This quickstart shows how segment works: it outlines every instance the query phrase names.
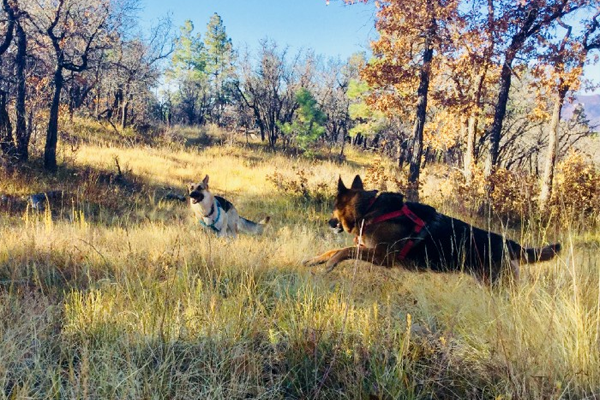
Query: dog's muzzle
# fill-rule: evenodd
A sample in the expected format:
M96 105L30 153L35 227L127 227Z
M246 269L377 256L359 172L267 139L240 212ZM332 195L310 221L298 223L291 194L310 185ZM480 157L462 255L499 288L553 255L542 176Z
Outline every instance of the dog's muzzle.
M193 204L195 204L200 202L203 200L204 196L202 193L196 191L192 191L191 193L190 191L189 197L190 197Z
M343 227L339 220L336 218L332 218L328 221L328 225L329 225L331 229L333 229L335 233L340 233L343 231Z

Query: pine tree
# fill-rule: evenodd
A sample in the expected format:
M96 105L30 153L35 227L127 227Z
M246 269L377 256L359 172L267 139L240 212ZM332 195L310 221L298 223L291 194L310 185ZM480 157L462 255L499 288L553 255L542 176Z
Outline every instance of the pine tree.
M309 146L321 137L325 132L326 115L319 107L314 97L310 91L305 88L301 88L296 93L296 100L299 106L296 117L292 123L286 123L281 126L282 131L285 135L294 137L299 147L304 150L307 150Z
M177 89L174 98L175 105L179 108L185 117L188 124L200 123L204 123L204 111L208 102L208 90L207 57L205 46L199 33L194 34L194 26L192 21L186 20L180 30L180 35L175 42L175 48L171 60L171 66L167 73L167 78L176 83Z
M230 103L231 83L234 73L234 69L235 55L231 39L227 35L226 30L221 17L215 12L207 25L207 30L204 41L206 52L206 70L209 76L211 91L211 108L210 113L212 118L217 124L221 125L225 106Z

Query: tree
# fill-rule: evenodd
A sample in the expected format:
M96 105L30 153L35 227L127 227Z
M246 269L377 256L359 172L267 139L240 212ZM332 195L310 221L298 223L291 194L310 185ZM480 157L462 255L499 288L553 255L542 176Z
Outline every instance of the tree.
M502 0L492 3L493 17L489 20L492 25L491 29L497 39L496 50L501 60L501 68L498 85L498 93L494 108L494 118L489 129L490 145L489 152L488 169L490 173L496 168L499 160L499 151L502 134L502 130L514 68L514 63L518 58L521 63L525 64L530 60L537 46L535 39L546 34L549 27L558 19L580 8L588 0L548 0L526 1Z
M225 106L231 102L230 95L235 69L234 67L235 57L231 40L227 35L222 19L216 12L211 17L207 26L207 30L204 41L206 53L206 72L209 76L211 91L211 102L209 114L217 124L221 125Z
M150 96L148 92L153 87L157 86L160 74L157 64L171 54L173 50L173 44L171 34L171 23L169 19L165 19L151 29L149 38L144 38L140 32L132 39L120 42L115 48L113 53L118 55L111 65L115 73L114 82L120 103L120 125L123 130L132 119L131 112L136 103L140 104L147 100Z
M308 89L304 88L300 88L296 93L296 100L299 106L296 114L296 118L291 122L287 122L281 125L283 133L295 139L301 149L305 150L325 133L325 129L324 125L326 121L327 117L317 104L317 102Z
M61 94L64 84L64 71L82 72L88 68L89 59L95 52L108 47L115 38L114 34L117 27L110 24L112 5L110 0L44 0L30 4L29 14L33 24L49 43L53 52L54 61L53 84L53 93L50 108L44 155L44 168L52 172L57 169L56 151L57 147L59 114L61 99Z
M347 62L343 63L338 60L330 60L324 68L319 69L318 82L314 91L322 110L326 115L326 124L325 122L327 140L331 145L340 144L340 159L344 158L344 153L345 145L351 125L351 119L349 109L351 101L347 94L352 80L359 78L359 68L364 67L365 60L363 54L358 53L351 56Z
M435 51L443 52L442 45L445 40L448 23L455 18L458 1L412 0L408 1L392 0L379 5L376 26L380 36L378 40L371 43L376 59L367 65L363 72L363 78L374 90L374 102L379 109L386 112L402 107L398 105L409 98L414 106L410 166L408 180L410 188L406 194L409 199L417 201L419 180L423 150L423 135L427 113L427 106L432 69L432 62Z
M275 149L276 144L281 134L281 125L290 122L295 111L298 106L295 95L300 80L295 72L296 67L299 63L300 55L296 56L290 63L287 59L287 50L280 51L276 43L266 40L262 40L257 63L252 62L250 54L246 53L240 69L240 80L237 84L237 90L241 101L252 110L255 121L260 130L262 141L267 140L271 149Z
M29 158L29 152L30 132L27 127L26 120L26 77L27 55L27 35L23 26L23 20L22 18L17 21L15 28L16 36L16 43L17 49L15 57L16 98L16 104L15 108L16 116L16 125L15 129L16 147L15 156L18 162L26 162Z
M600 4L590 20L585 23L583 33L577 38L573 38L573 27L558 19L558 23L565 31L563 38L557 43L547 41L544 37L540 37L540 41L546 44L547 51L542 60L542 64L538 66L537 71L542 85L554 95L552 114L548 134L548 149L541 181L541 188L538 202L541 210L545 209L552 193L552 186L556 161L558 155L560 118L563 106L568 93L579 88L583 67L589 52L600 48L600 25L598 19L600 15Z
M175 41L175 46L171 60L171 66L167 72L168 79L177 85L177 90L174 97L174 105L180 109L188 124L200 123L204 123L205 113L209 103L208 94L207 58L205 46L199 33L193 34L194 26L191 20L186 20L180 30L180 35Z
M433 94L433 99L440 111L453 119L448 125L460 124L460 128L450 127L455 133L459 132L462 145L463 174L466 181L470 182L472 175L472 169L476 163L479 155L477 139L480 135L479 127L486 119L486 107L494 90L494 83L492 79L498 69L492 57L495 45L493 17L494 3L490 0L475 0L471 6L459 8L455 22L447 25L448 40L444 43L446 50L439 58L438 73L433 77L436 90Z
M350 118L354 122L354 126L349 130L349 134L353 137L365 138L369 136L375 135L381 131L385 124L385 117L384 113L369 106L366 100L370 93L370 88L366 82L358 80L350 80L347 95L351 102L348 109Z
M12 126L7 108L7 92L0 88L0 150L2 151L2 155L10 161L15 152L15 147L12 130ZM9 3L8 0L3 0L2 6L2 10L6 17L5 29L2 42L0 44L0 57L7 51L13 39L16 20L15 11Z

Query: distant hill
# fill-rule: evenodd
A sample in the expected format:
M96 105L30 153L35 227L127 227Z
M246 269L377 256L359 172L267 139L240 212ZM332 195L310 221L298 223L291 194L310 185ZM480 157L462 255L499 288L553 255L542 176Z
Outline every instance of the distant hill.
M600 131L600 94L594 94L592 95L577 95L573 103L566 104L563 110L563 118L569 119L572 114L574 109L578 104L582 104L584 108L586 115L590 122L591 126L596 128L596 131Z

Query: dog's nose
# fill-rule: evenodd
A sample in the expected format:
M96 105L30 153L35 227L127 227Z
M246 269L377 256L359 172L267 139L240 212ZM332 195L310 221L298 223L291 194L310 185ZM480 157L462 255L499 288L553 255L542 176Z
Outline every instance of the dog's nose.
M340 232L344 229L343 228L341 224L337 218L332 218L328 221L328 225L337 232L339 233Z
M190 192L189 196L194 199L200 201L202 201L203 197L204 197L202 193L195 191L191 191L193 192Z

